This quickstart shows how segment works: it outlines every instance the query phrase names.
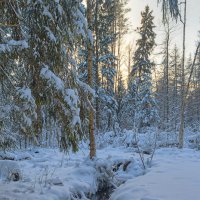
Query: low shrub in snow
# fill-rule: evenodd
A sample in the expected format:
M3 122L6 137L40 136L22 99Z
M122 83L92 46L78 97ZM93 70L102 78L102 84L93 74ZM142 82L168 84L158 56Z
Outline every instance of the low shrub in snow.
M187 140L188 141L188 145L190 148L194 148L195 149L200 150L200 133L195 133L197 134L190 135Z
M18 180L22 179L22 173L21 173L19 165L18 166L17 162L8 160L0 160L0 179L2 179L6 181L20 181Z

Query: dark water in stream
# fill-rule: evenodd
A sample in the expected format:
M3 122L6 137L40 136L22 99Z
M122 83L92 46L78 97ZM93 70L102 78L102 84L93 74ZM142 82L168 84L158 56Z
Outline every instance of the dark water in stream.
M108 200L113 192L114 190L114 188L104 188L104 190L99 191L94 195L91 197L91 200Z

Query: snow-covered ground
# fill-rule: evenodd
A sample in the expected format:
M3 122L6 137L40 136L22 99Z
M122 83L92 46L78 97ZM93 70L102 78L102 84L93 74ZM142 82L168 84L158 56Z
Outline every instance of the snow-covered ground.
M180 149L162 149L157 151L154 160L153 165L144 176L140 176L136 178L129 180L124 184L119 187L113 194L109 200L200 200L200 153L194 150L188 149L178 150Z
M45 148L34 148L24 151L15 151L4 154L0 150L0 200L76 200L96 199L92 197L102 186L116 188L110 198L110 200L196 200L200 199L200 151L189 149L165 148L161 148L156 151L151 168L144 170L137 150L134 146L133 133L128 131L117 136L113 137L113 133L104 134L104 138L99 138L97 142L97 157L93 162L88 158L89 152L87 144L81 144L79 153L65 153L61 152L57 149ZM150 134L149 137L142 135L140 149L148 150L146 146L154 147L154 135ZM147 155L144 158L146 162L150 155ZM173 142L167 140L171 145ZM163 141L159 144L163 145Z
M121 148L105 148L101 150L98 150L98 158L92 161L88 158L89 152L86 148L84 148L76 154L68 153L70 154L63 153L56 149L48 149L41 148L37 149L33 149L25 152L21 151L16 151L13 153L0 153L0 200L51 200L90 199L92 195L96 193L102 183L106 180L112 184L117 184L140 175L144 173L138 156L131 151L127 151ZM20 174L20 181L13 181L13 174ZM123 164L129 160L131 162L126 170L123 170ZM1 160L2 156L14 160ZM114 166L118 169L113 170Z

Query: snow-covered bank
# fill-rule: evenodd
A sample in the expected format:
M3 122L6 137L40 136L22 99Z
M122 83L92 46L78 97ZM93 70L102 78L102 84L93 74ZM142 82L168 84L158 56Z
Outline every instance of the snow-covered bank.
M97 159L93 161L88 160L88 150L84 148L76 154L68 153L70 154L64 154L55 149L50 149L41 148L33 150L24 153L19 151L12 152L14 153L1 154L0 164L0 200L4 199L9 200L58 200L89 199L102 187L106 184L111 184L105 186L110 187L111 185L115 187L129 179L137 176L143 174L141 163L137 155L130 151L120 148L106 148L98 151ZM17 173L19 174L19 180L14 180L11 175ZM1 160L4 157L12 160Z
M109 190L115 188L110 200L191 200L198 200L200 195L199 189L200 183L200 175L199 171L200 161L200 152L190 149L186 149L180 150L174 147L176 143L175 133L160 133L155 138L155 131L150 131L145 134L141 134L137 136L138 141L136 142L134 133L131 130L117 133L110 132L97 136L97 157L92 162L88 157L89 153L88 144L84 143L80 144L80 149L78 153L63 153L54 148L40 148L21 151L17 150L4 153L0 151L0 200L87 200L85 199L99 200L108 199L108 195L102 199L101 196L105 191L109 193L113 191ZM187 134L185 140L188 147L198 149L199 144L198 139L199 134ZM157 144L158 149L155 154L152 165L149 165L149 159L152 155L141 153L147 168L144 173L142 162L138 153L137 143L141 152L152 153L152 149ZM163 146L171 146L171 148L163 148Z
M188 149L178 150L180 149L159 149L156 154L153 166L148 173L144 175L128 181L124 184L119 187L111 196L110 200L173 200L196 200L200 199L200 169L199 171L200 163L200 152Z
M95 193L97 187L95 178L94 174L96 173L94 168L87 163L87 162L83 160L83 156L80 154L73 157L64 155L57 150L47 149L38 149L33 151L29 151L30 156L30 160L13 161L9 161L1 160L0 165L6 162L9 169L9 173L15 170L15 166L10 167L11 163L15 163L20 171L21 175L21 179L16 182L10 181L7 176L1 177L0 184L0 199L19 200L36 199L47 200L76 199L79 197L84 197L86 193ZM1 176L3 174L0 170ZM16 154L20 154L17 151ZM85 163L81 165L81 163Z

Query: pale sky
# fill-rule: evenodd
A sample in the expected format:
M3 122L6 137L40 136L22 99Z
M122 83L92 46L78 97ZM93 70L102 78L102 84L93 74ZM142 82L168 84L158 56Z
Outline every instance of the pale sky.
M131 12L127 15L130 19L130 23L132 24L132 29L135 31L136 27L140 26L141 16L140 14L142 10L143 12L145 5L149 5L150 9L153 10L153 14L155 17L154 23L157 26L155 30L157 34L157 38L156 40L158 44L162 42L162 39L161 39L163 35L162 31L163 29L161 24L162 18L161 8L161 4L157 5L157 0L129 0L129 5L127 6L131 8ZM200 29L200 0L187 0L187 23L186 44L186 49L187 55L190 53L194 54L195 48L195 41L197 41L198 33ZM182 42L182 27L181 23L178 23L177 28L178 26L178 30L172 35L172 44L177 43L181 48ZM134 31L128 35L128 40L132 41L137 39L137 35Z

